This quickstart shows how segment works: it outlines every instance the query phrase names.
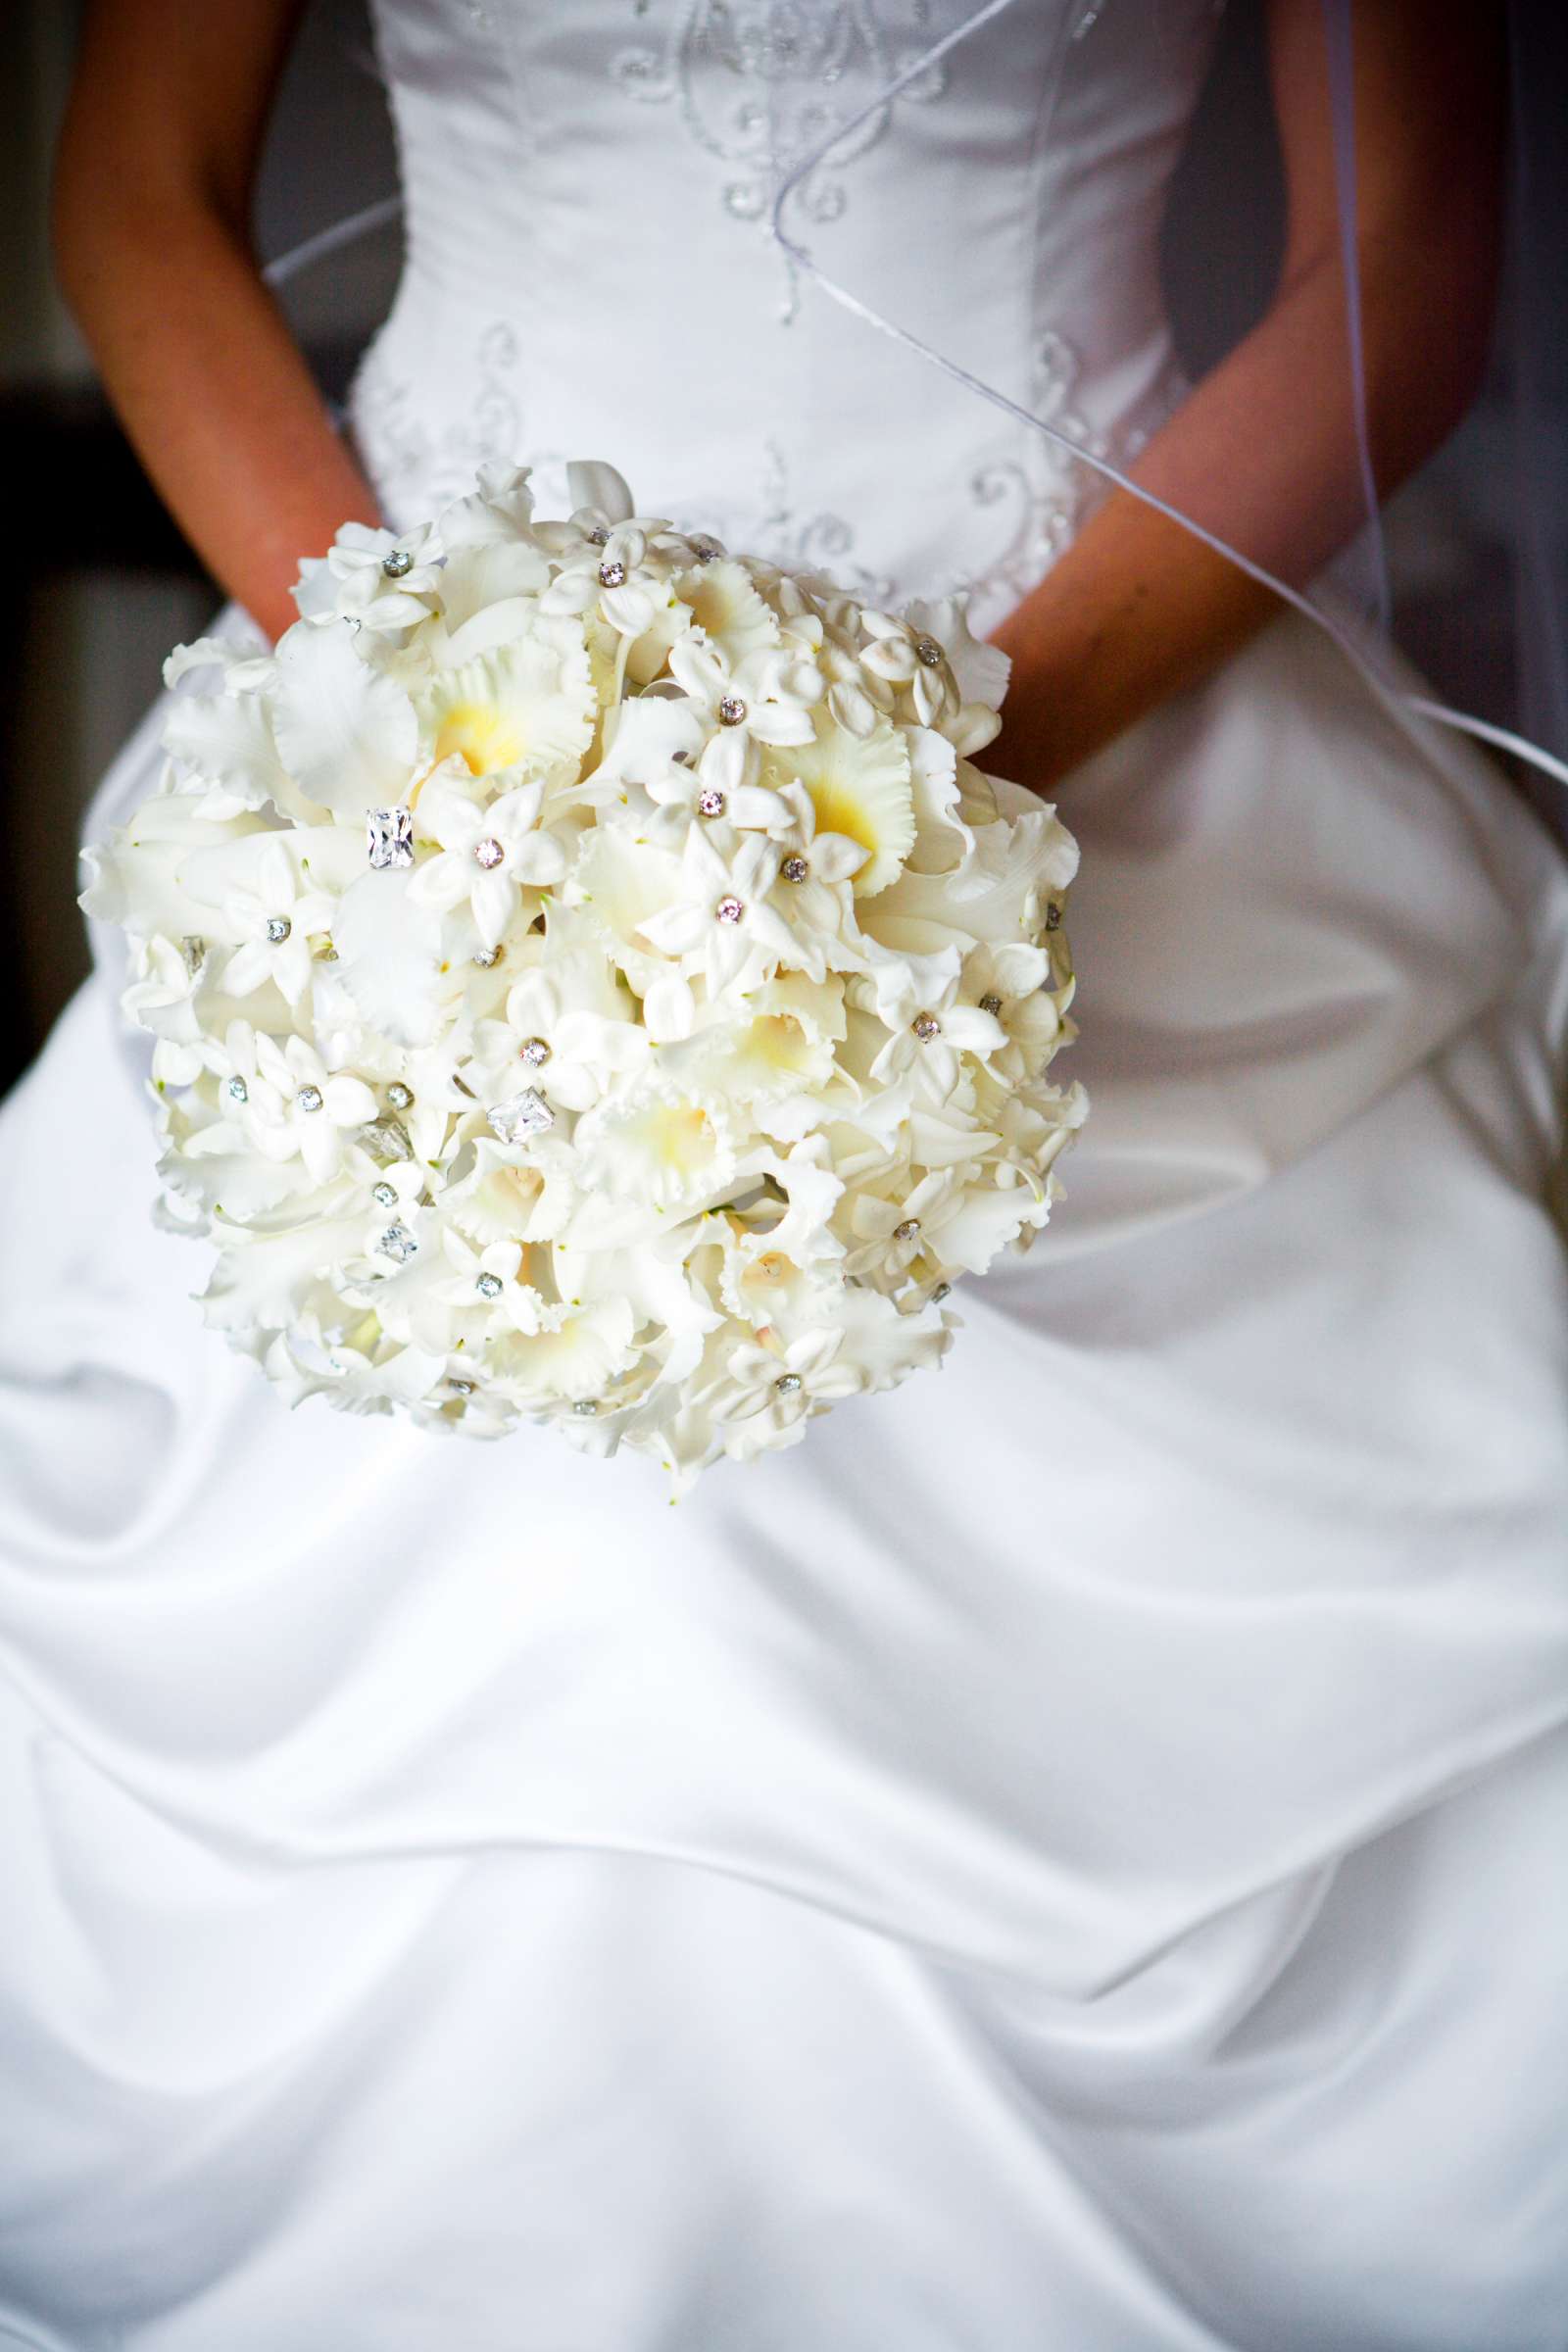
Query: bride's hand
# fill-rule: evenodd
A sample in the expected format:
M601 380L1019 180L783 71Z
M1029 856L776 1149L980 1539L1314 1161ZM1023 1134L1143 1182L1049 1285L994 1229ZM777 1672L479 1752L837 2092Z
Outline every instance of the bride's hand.
M1386 495L1446 438L1475 396L1490 335L1500 216L1499 159L1504 102L1502 20L1465 0L1374 0L1353 10L1357 220L1368 428L1378 487ZM1270 0L1271 68L1288 192L1287 238L1279 287L1265 318L1192 395L1130 470L1138 481L1294 585L1306 583L1364 521L1355 432L1324 27L1320 0ZM994 634L1014 661L1003 733L984 763L1043 792L1166 697L1201 679L1279 610L1274 594L1126 491L1114 490L1053 570Z
M333 428L303 358L259 273L248 236L252 192L263 133L303 0L90 0L56 172L54 220L58 276L97 361L108 393L162 496L213 573L274 637L297 616L289 593L302 554L324 550L345 518L377 519L373 495Z

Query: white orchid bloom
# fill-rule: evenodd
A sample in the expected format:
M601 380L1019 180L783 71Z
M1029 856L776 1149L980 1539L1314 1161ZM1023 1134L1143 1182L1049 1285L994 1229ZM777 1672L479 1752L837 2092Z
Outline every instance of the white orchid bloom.
M276 680L270 697L271 731L282 766L305 800L358 825L368 808L401 805L419 757L418 721L409 694L370 660L364 633L337 619L317 622L303 619L287 630L275 649Z

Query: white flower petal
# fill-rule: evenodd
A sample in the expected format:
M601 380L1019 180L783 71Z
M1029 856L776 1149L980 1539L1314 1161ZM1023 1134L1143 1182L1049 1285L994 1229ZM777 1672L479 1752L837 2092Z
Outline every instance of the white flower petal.
M318 626L301 621L287 631L277 647L278 683L272 702L272 727L281 763L308 800L357 820L367 807L397 803L417 755L417 723L408 696L389 678L374 672L356 651L356 639L342 625Z

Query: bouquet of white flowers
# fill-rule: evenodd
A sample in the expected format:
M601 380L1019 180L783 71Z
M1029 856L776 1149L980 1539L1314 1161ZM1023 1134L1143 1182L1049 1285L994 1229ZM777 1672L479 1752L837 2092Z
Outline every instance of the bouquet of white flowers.
M270 655L212 639L176 651L161 791L90 858L86 908L125 927L134 951L125 1010L151 1032L169 1218L218 1245L204 1312L286 1393L482 1436L540 1420L600 1453L623 1444L655 1453L683 1485L706 1463L792 1444L831 1401L894 1385L950 1344L952 1282L1033 1239L1057 1190L1052 1167L1087 1106L1042 1075L1070 1027L1071 970L1059 916L1078 852L1051 808L969 764L996 733L1006 661L970 635L958 602L883 615L817 576L798 576L633 514L618 474L577 466L568 520L535 520L525 471L488 472L434 523L396 535L351 524L297 589L302 615Z

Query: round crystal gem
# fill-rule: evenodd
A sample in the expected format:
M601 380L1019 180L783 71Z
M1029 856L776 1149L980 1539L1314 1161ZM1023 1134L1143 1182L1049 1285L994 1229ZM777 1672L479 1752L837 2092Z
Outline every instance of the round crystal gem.
M714 818L723 814L727 804L725 794L716 787L709 786L699 792L696 805L700 813L707 818Z
M284 944L291 936L292 924L289 918L279 915L269 918L266 927L266 935L269 943L276 946Z
M722 552L717 543L705 537L693 541L693 552L697 562L706 564L715 560Z
M793 1372L787 1372L778 1377L773 1384L780 1395L791 1396L799 1393L803 1386L802 1376Z
M941 1032L941 1024L937 1017L928 1011L923 1011L914 1018L911 1024L913 1035L922 1043L932 1042Z
M401 1081L394 1081L386 1089L388 1102L396 1109L405 1110L413 1106L415 1099L413 1090Z
M541 1067L552 1058L552 1050L546 1039L537 1036L526 1039L519 1049L519 1058L530 1067Z
M492 948L474 953L471 959L474 965L484 969L493 968L501 959L503 951L500 944Z
M396 580L406 577L413 567L413 555L403 548L393 548L383 560L381 567L386 577Z
M248 1100L248 1088L246 1080L242 1076L236 1075L228 1079L226 1091L231 1100L237 1103L244 1104Z
M722 697L717 704L717 715L722 725L734 726L743 722L747 715L747 706L740 697L730 694Z
M599 578L602 586L608 589L615 589L624 584L626 577L626 566L616 559L600 564Z
M452 1392L460 1397L467 1397L474 1394L476 1385L473 1381L460 1377L452 1377L448 1384Z
M413 1234L401 1224L392 1223L381 1235L376 1245L377 1251L400 1264L404 1263L416 1252L417 1244Z
M393 1186L383 1181L373 1185L371 1198L377 1204L387 1208L395 1207L398 1197Z
M978 1008L994 1017L1002 1012L1003 1002L1001 996L994 992L987 992L978 1000Z
M583 1417L591 1417L597 1414L599 1408L597 1401L591 1398L574 1400L572 1407L573 1413Z
M744 903L735 895L729 894L719 900L714 909L715 917L719 922L729 925L739 924L745 912Z
M313 1084L308 1083L297 1090L296 1102L302 1112L313 1114L321 1111L324 1099L321 1090Z
M608 544L610 533L608 526L602 525L597 525L589 532L588 536L591 544L602 547Z
M917 638L915 645L916 655L921 663L928 667L935 667L940 665L944 658L942 646L932 637L927 635Z
M1045 927L1049 933L1055 931L1060 925L1062 913L1060 905L1054 902L1047 905L1045 915Z
M477 863L486 870L492 870L501 865L505 857L504 845L494 836L482 838L475 846L474 857Z
M475 1287L479 1295L487 1300L493 1300L501 1295L503 1284L501 1278L491 1271L485 1270L476 1277Z
M796 884L802 883L808 878L809 871L808 860L803 856L793 855L783 860L780 870L782 876L786 881Z
M920 1221L915 1218L905 1218L893 1230L893 1240L904 1243L913 1240L920 1232Z

